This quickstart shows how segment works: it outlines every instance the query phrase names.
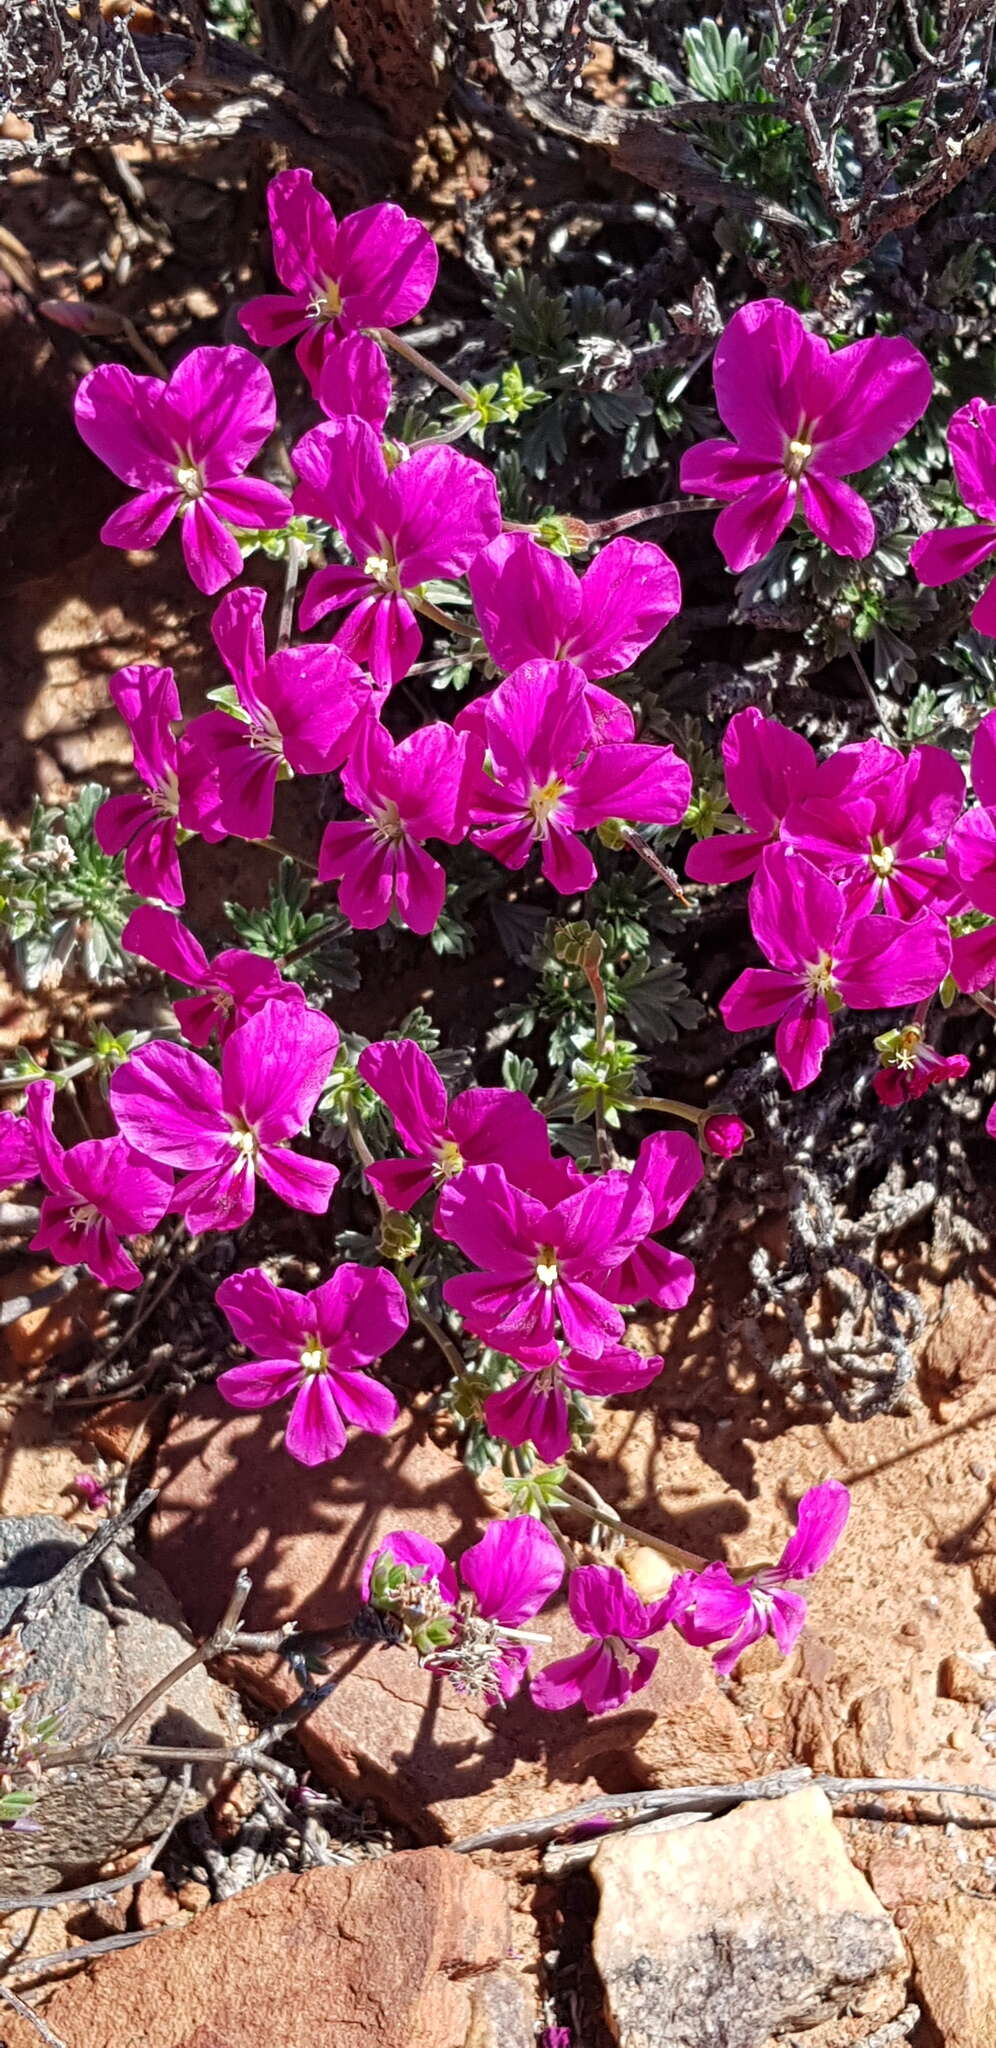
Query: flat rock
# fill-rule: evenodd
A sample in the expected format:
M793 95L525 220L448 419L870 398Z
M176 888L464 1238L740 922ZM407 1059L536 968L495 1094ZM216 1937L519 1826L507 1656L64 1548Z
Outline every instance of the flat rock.
M852 1867L823 1791L808 1787L777 1801L745 1803L727 1816L670 1833L615 1838L598 1849L592 1868L601 1894L593 1949L604 1987L606 2016L620 2048L755 2048L789 2028L807 2028L838 2015L870 1981L903 1965L903 1949L895 1927L863 1877Z
M128 1553L113 1549L43 1616L23 1628L22 1641L33 1655L28 1678L41 1686L39 1708L60 1714L60 1742L86 1740L107 1729L189 1653L191 1642L179 1609L157 1570ZM153 1839L174 1808L180 1764L130 1757L45 1774L43 1793L32 1816L35 1832L0 1832L0 1884L5 1892L39 1891L84 1880L112 1856ZM48 1581L84 1542L81 1534L53 1516L0 1518L0 1636L6 1630L28 1588ZM233 1735L225 1692L197 1667L139 1721L128 1738L130 1745L227 1747ZM192 1770L192 1805L204 1799L222 1773L202 1762Z
M906 1929L915 1964L914 1994L923 2011L923 2048L991 2048L996 2041L996 1900L954 1894L928 1902Z
M555 1715L538 1712L525 1693L499 1711L458 1694L449 1683L422 1671L409 1651L393 1648L340 1656L337 1690L299 1726L299 1735L321 1778L354 1796L371 1796L425 1840L450 1840L593 1797L600 1791L752 1776L751 1755L740 1720L717 1685L706 1653L690 1649L673 1632L663 1639L655 1678L624 1712L592 1720L581 1708ZM292 1619L305 1628L326 1628L347 1621L358 1607L362 1561L393 1528L414 1528L456 1554L482 1533L484 1511L476 1483L455 1458L421 1435L411 1417L387 1440L354 1439L334 1466L309 1471L287 1457L273 1413L231 1415L207 1389L189 1403L163 1448L157 1479L161 1491L151 1532L152 1554L198 1632L210 1629L225 1606L236 1571L245 1565L254 1579L245 1625L264 1630ZM227 1661L226 1674L268 1708L282 1708L300 1692L295 1676L281 1659L241 1658ZM552 1657L578 1647L563 1601L542 1615Z
M500 1877L442 1849L431 1848L299 1875L278 1875L137 1947L106 1957L57 1990L44 2011L49 2030L74 2048L274 2048L359 2048L535 2048L535 2018L526 1990L507 1963L511 1933L505 1883ZM37 2048L37 2034L5 2011L2 2031L9 2048Z

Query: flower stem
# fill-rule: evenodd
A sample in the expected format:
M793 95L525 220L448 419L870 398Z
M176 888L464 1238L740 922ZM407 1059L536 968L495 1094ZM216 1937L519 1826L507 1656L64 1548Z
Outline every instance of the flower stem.
M405 594L412 608L428 619L450 631L472 639L476 637L476 628L450 615L424 597L418 597L410 592Z
M631 1538L642 1546L657 1551L673 1568L680 1570L701 1568L701 1559L696 1555L640 1530L623 1519L601 1497L590 1483L574 1471L565 1476L562 1488L577 1488L590 1496L589 1500L579 1499L573 1491L569 1496L569 1511L583 1514L599 1525Z
M316 864L301 854L293 852L271 837L262 840L251 842L270 852L280 859L290 859L298 866L307 870L312 875L317 877L318 870Z
M375 328L368 331L384 347L392 349L423 374L446 390L462 404L474 411L474 400L469 391L451 378L413 345L389 329Z
M277 652L284 649L290 644L293 628L296 590L301 567L307 551L303 542L292 535L289 542L277 637Z
M657 518L676 516L704 510L721 509L721 501L709 498L698 497L664 501L651 506L638 508L604 521L586 524L587 537L592 541L601 541Z
M648 1111L675 1116L698 1127L712 1112L705 1109L699 1109L676 1100L649 1096L634 1097L620 1106L636 1111Z
M625 824L620 824L620 832L625 842L652 870L666 885L671 893L687 908L691 908L690 900L683 891L677 877L672 869L665 865L637 832Z

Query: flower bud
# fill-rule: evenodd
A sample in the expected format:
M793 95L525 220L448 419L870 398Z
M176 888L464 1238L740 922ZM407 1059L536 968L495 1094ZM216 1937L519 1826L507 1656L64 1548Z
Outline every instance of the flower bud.
M377 1248L382 1257L396 1263L401 1263L415 1256L421 1244L421 1227L417 1220L405 1213L389 1209L382 1217L377 1242Z
M709 1114L702 1122L701 1133L703 1147L718 1158L731 1158L738 1155L753 1135L749 1126L739 1117L731 1113L718 1112Z

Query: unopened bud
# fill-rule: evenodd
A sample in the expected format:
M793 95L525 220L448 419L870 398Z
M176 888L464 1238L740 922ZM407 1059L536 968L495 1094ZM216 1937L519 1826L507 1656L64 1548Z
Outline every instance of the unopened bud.
M377 1248L383 1257L395 1263L402 1263L414 1257L420 1248L421 1238L421 1226L414 1218L403 1212L388 1210L382 1217L377 1240Z
M703 1121L701 1128L702 1145L715 1157L730 1158L737 1156L753 1136L751 1128L739 1117L731 1113L715 1112L708 1115Z
M558 927L554 937L554 950L556 958L565 965L590 970L597 970L601 965L604 955L604 944L598 932L588 923L580 921Z

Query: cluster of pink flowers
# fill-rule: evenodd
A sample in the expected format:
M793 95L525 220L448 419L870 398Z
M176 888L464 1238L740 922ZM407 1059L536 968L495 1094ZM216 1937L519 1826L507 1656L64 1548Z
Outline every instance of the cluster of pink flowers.
M661 1654L651 1641L671 1625L691 1644L713 1648L715 1668L725 1677L746 1649L768 1632L786 1656L799 1638L807 1616L806 1600L794 1587L811 1579L830 1558L844 1530L851 1502L847 1487L830 1480L809 1490L799 1503L797 1525L777 1562L734 1576L723 1562L678 1574L662 1598L644 1603L618 1567L583 1565L569 1572L567 1594L569 1617L585 1641L581 1648L546 1665L531 1677L531 1698L541 1709L558 1710L580 1705L591 1715L619 1709L650 1682ZM507 1698L521 1686L532 1657L530 1645L508 1640L502 1633L534 1618L562 1584L565 1564L556 1544L541 1524L527 1516L492 1525L483 1540L464 1553L459 1570L470 1595L461 1596L454 1569L438 1544L411 1532L391 1533L367 1559L363 1573L363 1595L403 1624L403 1633L428 1667L446 1672L460 1690L475 1685L490 1698Z
M776 1026L775 1051L792 1088L803 1088L817 1076L832 1035L833 1016L845 1007L865 1011L929 1005L950 974L963 989L980 989L996 975L996 925L960 934L953 922L971 912L996 912L996 813L985 806L986 793L996 800L996 714L988 713L975 739L972 780L983 804L966 810L965 777L952 757L936 746L914 746L908 754L874 739L843 747L821 763L806 739L750 708L733 716L722 742L728 794L747 831L700 842L689 854L685 868L693 880L716 884L752 876L747 906L754 937L770 965L743 971L720 1003L724 1020L731 1031ZM877 1041L889 1066L875 1084L882 1101L895 1104L967 1071L962 1055L946 1061L927 1043L920 1018Z
M165 381L104 365L82 380L75 410L83 439L134 494L102 529L109 546L148 549L176 522L189 575L212 598L241 575L246 541L317 521L336 536L293 607L294 574L276 639L264 590L240 585L220 596L210 626L225 683L185 721L171 670L133 665L110 680L111 697L131 732L138 788L106 799L94 830L143 902L126 924L124 946L187 989L174 1003L178 1031L135 1047L110 1079L111 1135L65 1149L54 1136L52 1083L30 1083L23 1117L0 1116L0 1179L44 1183L36 1246L126 1289L141 1278L126 1242L178 1213L193 1233L239 1230L253 1214L260 1182L292 1209L323 1216L340 1175L302 1146L340 1050L338 1027L269 961L237 947L210 956L182 919L185 841L269 840L279 785L291 777L332 777L316 869L353 927L432 933L447 901L445 850L467 843L517 875L530 864L561 898L581 896L598 878L591 834L609 847L682 825L693 779L673 748L646 738L612 685L680 613L680 577L657 545L616 537L580 573L529 531L506 526L492 470L456 446L463 423L409 447L390 437L392 330L424 310L436 282L437 253L425 228L392 205L337 218L303 169L273 179L268 202L278 290L243 307L241 327L261 350L293 344L313 406L287 459L263 476L277 415L267 367L245 346L196 348ZM861 742L820 761L807 738L750 709L731 719L723 745L729 798L745 829L695 845L686 873L705 886L750 879L749 922L765 963L742 972L719 1006L731 1032L774 1026L777 1056L793 1089L818 1075L838 1012L916 1009L879 1043L878 1096L894 1106L965 1070L929 1043L926 1009L948 978L972 992L996 977L996 712L981 724L973 755L974 808L958 766L940 749ZM680 1310L695 1282L690 1262L661 1241L704 1171L700 1143L668 1131L645 1139L634 1162L595 1174L552 1152L547 1117L518 1090L473 1087L450 1098L435 1064L412 1042L384 1040L359 1054L358 1075L391 1115L400 1153L365 1170L383 1212L427 1201L449 1260L442 1298L465 1332L508 1363L483 1405L491 1433L552 1463L569 1449L578 1399L640 1391L664 1365L626 1343L626 1309ZM866 557L876 544L873 512L846 480L882 459L925 412L933 384L925 357L902 338L874 338L834 350L777 299L736 312L714 353L715 402L727 435L684 454L681 487L723 501L714 536L731 570L756 564L794 519L841 557ZM408 1327L406 1288L388 1270L345 1262L307 1294L283 1288L258 1265L224 1281L216 1301L248 1357L220 1375L221 1396L242 1409L287 1403L287 1449L308 1466L338 1457L351 1427L382 1434L394 1427L398 1402L375 1368ZM720 1564L680 1576L664 1599L645 1605L617 1569L590 1564L570 1572L567 1599L584 1647L533 1676L537 1703L604 1711L649 1682L666 1626L716 1648L721 1671L767 1628L787 1650L806 1612L791 1582L805 1581L834 1548L848 1511L844 1488L814 1488L779 1563L737 1580ZM520 1632L562 1584L562 1551L535 1520L498 1524L454 1569L433 1543L395 1534L368 1561L365 1591L404 1626L425 1661L499 1698L521 1685L531 1653ZM951 455L964 499L985 523L926 535L911 558L921 580L941 584L996 556L996 408L974 400L951 420ZM406 680L421 658L425 622L457 628L487 660L488 686L455 717L412 725ZM723 1112L700 1121L702 1149L729 1158L749 1134L741 1118ZM996 635L995 584L977 604L975 624Z

